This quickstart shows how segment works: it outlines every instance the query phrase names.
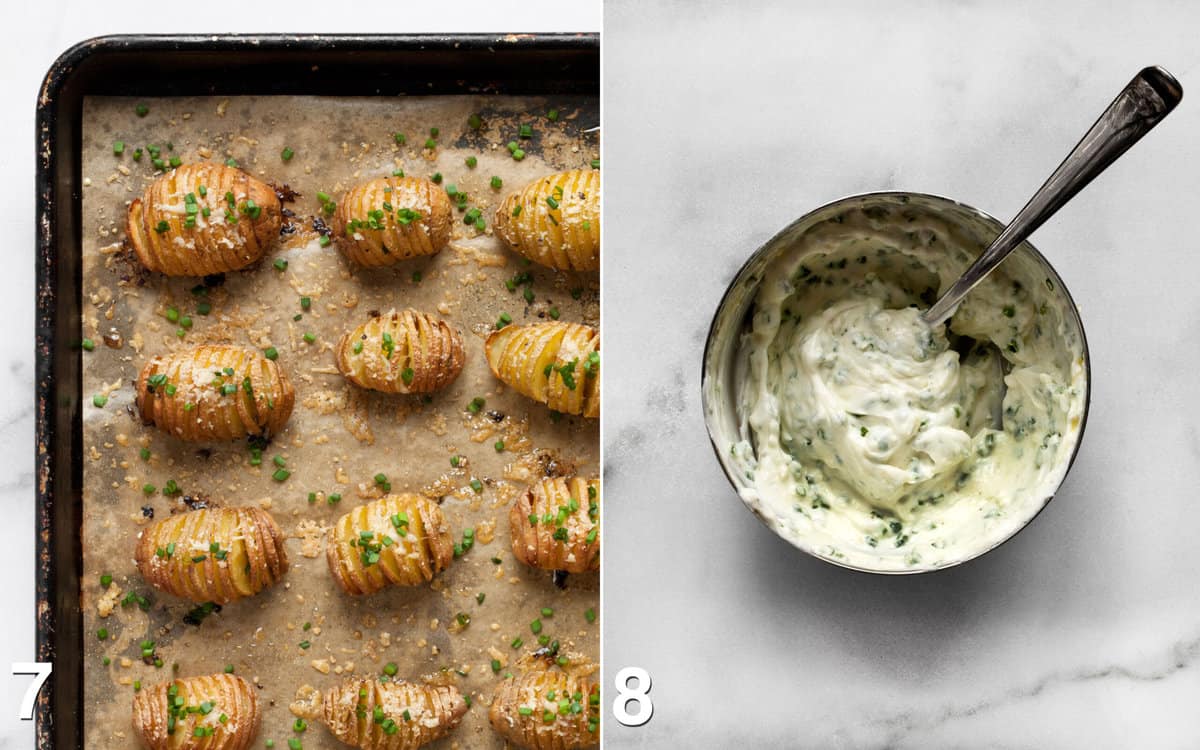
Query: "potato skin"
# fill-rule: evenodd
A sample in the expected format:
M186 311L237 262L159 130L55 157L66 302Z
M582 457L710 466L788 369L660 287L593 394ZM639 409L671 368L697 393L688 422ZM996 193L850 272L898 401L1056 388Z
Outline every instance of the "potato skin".
M343 743L365 750L413 750L443 737L458 725L468 707L461 693L454 686L434 686L398 681L383 682L374 678L349 680L330 689L324 697L323 718L332 733ZM389 719L399 729L392 734L387 733ZM383 719L376 721L376 708L381 709ZM406 710L410 718L403 718Z
M171 276L200 276L242 269L258 261L279 235L282 221L282 204L273 189L240 169L210 162L199 162L181 166L161 176L146 189L142 197L131 202L127 215L126 233L140 261L147 269ZM187 215L185 197L192 193L199 211L210 208L208 218L197 212L195 227L185 227ZM233 194L235 223L227 222L228 192ZM159 232L156 228L162 220L167 222L167 231ZM253 217L249 200L259 209ZM201 185L205 187L205 195L200 194Z
M337 368L348 380L361 387L389 393L430 393L446 387L458 377L465 363L463 341L459 333L445 322L429 314L413 310L393 311L373 318L342 337L335 352Z
M600 268L600 172L592 169L575 169L546 176L507 196L497 210L494 222L495 233L517 251L537 263L560 270L595 271Z
M545 322L522 326L509 325L490 334L486 342L486 354L489 366L495 376L525 396L546 404L555 411L593 418L599 417L600 402L599 335L593 328L579 324L563 322Z
M544 479L534 484L512 504L509 517L514 557L527 565L548 570L562 570L572 574L599 570L600 559L599 520L599 479L567 478L558 477Z
M269 512L257 507L226 507L196 510L175 515L152 523L139 532L135 558L139 572L148 583L168 593L200 603L209 602L223 604L253 595L277 583L288 569L284 535Z
M570 750L597 746L599 739L599 684L576 665L561 668L548 659L536 655L497 687L489 712L489 721L496 732L511 743L527 750ZM547 702L559 703L565 696L580 708L573 714L570 707L555 711L550 721L546 721ZM523 706L533 712L525 716L519 711ZM547 697L552 690L556 696L552 700Z
M153 424L162 431L188 442L231 440L251 435L270 437L283 429L294 407L295 391L281 367L255 350L226 345L203 345L198 347L152 358L143 368L136 382L136 403L144 423ZM236 388L235 392L225 393L222 389L228 386ZM225 368L234 370L231 376Z
M408 493L388 496L360 506L339 518L330 530L326 548L327 563L336 581L347 593L358 596L376 592L390 585L415 586L431 580L435 574L448 566L453 557L453 544L446 519L437 503L423 496ZM363 532L371 532L364 541Z
M132 716L134 728L144 747L150 750L244 750L251 747L259 731L261 720L258 698L253 687L243 678L230 674L215 674L174 680L149 687L135 694L133 701ZM212 702L212 709L206 714L186 709L199 707L206 702ZM203 737L193 736L197 727L212 728L212 735ZM184 699L183 707L172 712L171 705L178 698ZM222 714L228 719L223 723L218 720Z
M389 177L371 180L352 187L339 201L333 217L334 231L338 246L348 259L362 266L388 266L413 257L431 255L440 251L450 241L451 205L445 190L428 180L412 177ZM420 213L405 224L402 214L405 210ZM379 228L371 228L372 212L377 212L373 223Z

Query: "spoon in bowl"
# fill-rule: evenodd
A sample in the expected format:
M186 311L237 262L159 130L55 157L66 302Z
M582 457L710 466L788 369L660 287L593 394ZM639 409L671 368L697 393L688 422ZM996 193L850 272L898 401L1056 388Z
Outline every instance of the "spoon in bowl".
M951 318L961 300L1032 233L1175 108L1182 96L1181 84L1162 67L1152 66L1141 70L1119 94L1059 166L1015 217L935 304L920 317L932 327Z

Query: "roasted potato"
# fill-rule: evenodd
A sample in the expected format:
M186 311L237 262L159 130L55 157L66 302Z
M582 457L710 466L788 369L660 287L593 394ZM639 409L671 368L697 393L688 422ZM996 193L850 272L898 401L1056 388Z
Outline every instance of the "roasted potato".
M509 325L490 334L486 342L486 354L489 366L495 376L525 396L546 404L555 411L595 418L600 414L600 371L599 334L593 329L584 325L562 322L547 322L521 326Z
M559 478L546 478L533 485L515 501L510 510L510 526L514 556L525 564L542 569L579 573L599 570L599 479Z
M412 493L388 496L360 506L339 518L330 530L326 549L329 568L338 584L350 595L371 594L389 585L415 586L431 580L435 574L448 566L453 557L453 544L446 520L437 502Z
M199 162L178 167L155 180L145 191L142 197L132 201L128 209L126 227L128 240L145 268L172 276L203 276L242 269L259 260L279 235L282 221L282 205L272 187L237 168L209 162Z
M594 271L600 268L600 174L598 170L576 169L547 176L506 197L497 209L494 224L496 234L521 254L538 263L559 270Z
M293 387L278 364L257 351L229 345L203 345L198 347L152 358L143 368L136 382L137 394L136 402L143 422L186 441L207 441L230 440L251 435L269 437L281 431L291 414L295 399Z
M374 317L342 337L335 352L337 368L348 380L361 387L389 393L430 393L445 387L456 379L463 368L465 358L462 337L445 322L429 314L412 310L393 311Z
M508 741L527 750L569 750L596 746L599 741L599 685L593 678L595 667L584 663L572 663L565 667L558 666L550 656L533 655L514 666L514 675L502 681L495 692L489 713L489 720L495 731Z
M324 721L334 735L343 743L365 750L412 750L445 736L458 725L467 708L464 698L456 688L451 686L432 686L399 681L384 682L374 678L361 678L347 681L330 689L325 696L323 706Z
M284 535L270 514L258 507L223 507L185 512L152 523L139 532L135 558L139 572L148 583L171 594L197 602L223 604L253 595L277 583L288 569Z
M349 260L363 266L387 266L409 258L436 254L450 241L451 205L445 190L428 180L412 177L389 177L375 179L356 185L343 196L334 213L333 227L338 246Z
M145 748L152 750L244 750L250 747L258 734L261 720L258 699L254 688L243 678L229 674L215 674L175 680L146 688L135 694L133 701L133 725Z

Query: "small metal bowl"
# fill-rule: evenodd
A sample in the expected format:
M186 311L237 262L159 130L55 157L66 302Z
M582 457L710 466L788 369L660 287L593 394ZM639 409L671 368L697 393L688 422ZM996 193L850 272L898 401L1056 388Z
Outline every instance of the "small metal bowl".
M753 488L753 481L746 478L748 467L733 456L730 447L743 441L754 442L740 418L741 369L737 363L743 334L749 329L760 281L767 266L793 247L812 228L854 210L896 210L934 217L954 227L954 244L976 257L1005 226L980 210L943 197L918 193L889 191L854 195L820 206L783 229L750 256L727 288L710 325L703 359L702 400L705 421L716 457L730 483L746 505L769 528L801 550L825 562L858 571L885 574L910 574L950 568L987 553L1012 537L1031 522L1053 498L1053 492L1043 498L1035 511L1008 535L959 559L936 566L907 569L874 569L862 567L821 554L780 531L746 499L745 491ZM1074 461L1081 443L1090 403L1091 366L1086 339L1077 307L1056 271L1030 243L1024 242L1004 264L1032 264L1056 285L1054 292L1069 313L1063 321L1078 338L1083 358L1084 390L1078 435L1054 492L1059 489Z

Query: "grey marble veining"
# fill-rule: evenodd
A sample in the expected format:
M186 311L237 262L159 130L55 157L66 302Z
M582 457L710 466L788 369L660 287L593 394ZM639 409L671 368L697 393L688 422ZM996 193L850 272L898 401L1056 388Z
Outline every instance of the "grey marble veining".
M1193 518L1200 459L1195 378L1200 317L1194 228L1200 185L1200 46L1195 43L1200 7L1176 2L1097 6L1085 3L642 3L608 0L605 12L605 685L623 665L641 665L654 677L655 718L638 730L607 724L606 747L906 748L1197 747L1200 728L1190 717L1200 695L1200 604L1193 586L1200 564ZM728 281L749 253L795 217L844 194L891 188L946 194L1007 220L1014 214L1135 71L1159 63L1182 80L1186 96L1176 112L1033 236L1080 304L1094 369L1091 415L1075 466L1058 496L1027 530L985 558L942 573L906 578L874 577L834 568L804 555L773 535L739 504L712 455L699 405L700 359L709 319Z

